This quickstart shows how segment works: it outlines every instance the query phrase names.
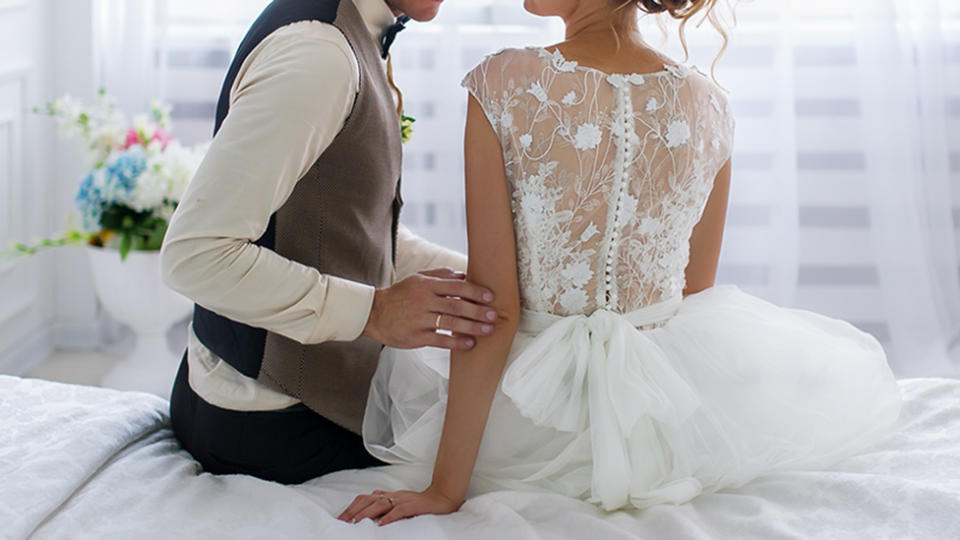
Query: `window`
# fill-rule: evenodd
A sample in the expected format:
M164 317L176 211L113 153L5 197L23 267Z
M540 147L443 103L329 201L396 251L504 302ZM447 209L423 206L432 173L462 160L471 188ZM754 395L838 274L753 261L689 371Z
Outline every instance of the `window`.
M801 307L848 320L878 337L888 348L899 374L944 374L957 367L947 357L960 339L960 283L957 253L960 249L960 3L950 0L877 0L854 2L792 0L780 2L739 2L732 44L717 68L718 81L728 89L738 122L731 201L719 279L781 304ZM427 24L412 23L393 47L396 81L405 94L408 114L417 118L413 140L405 146L404 222L421 235L456 249L465 250L461 136L467 94L458 86L462 76L486 54L508 46L542 45L562 40L563 30L555 19L539 19L524 12L516 0L459 0L445 3L437 20ZM177 134L190 143L210 137L215 104L226 68L247 27L268 1L264 0L157 0L152 57L166 98L173 103ZM708 72L720 41L707 24L689 31L690 62ZM648 42L659 46L663 33L650 18L643 26ZM683 56L670 25L664 50L675 59Z

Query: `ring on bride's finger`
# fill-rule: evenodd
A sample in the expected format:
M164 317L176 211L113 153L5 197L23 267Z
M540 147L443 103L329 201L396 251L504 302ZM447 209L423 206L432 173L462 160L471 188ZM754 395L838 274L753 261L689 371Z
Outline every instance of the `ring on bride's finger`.
M440 326L440 322L443 315L441 312L437 317L435 323L435 327L437 330L441 329Z

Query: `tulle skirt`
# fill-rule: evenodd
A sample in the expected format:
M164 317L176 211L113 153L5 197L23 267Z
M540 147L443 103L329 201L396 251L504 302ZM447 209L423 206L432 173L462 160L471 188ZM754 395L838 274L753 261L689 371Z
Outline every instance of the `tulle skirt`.
M902 401L882 348L874 338L845 322L806 311L781 308L729 286L718 286L684 298L653 305L623 316L602 310L588 316L563 317L525 312L492 406L474 474L497 485L547 489L594 502L607 510L686 502L701 493L739 486L763 474L783 470L824 468L886 437L895 430ZM385 348L372 384L363 429L366 446L375 457L390 463L431 464L435 458L445 414L450 354L440 349L401 350Z

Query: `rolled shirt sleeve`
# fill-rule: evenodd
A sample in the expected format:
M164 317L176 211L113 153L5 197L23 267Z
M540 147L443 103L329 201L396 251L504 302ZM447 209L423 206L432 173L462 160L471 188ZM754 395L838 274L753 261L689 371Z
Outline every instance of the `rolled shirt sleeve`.
M161 262L164 281L168 286L218 314L305 343L357 339L365 327L373 301L374 287L325 274L252 243L263 235L273 214L283 205L296 186L341 129L356 98L358 74L357 62L342 34L332 26L314 22L298 22L277 30L261 43L246 59L230 92L230 110L172 218L162 250Z

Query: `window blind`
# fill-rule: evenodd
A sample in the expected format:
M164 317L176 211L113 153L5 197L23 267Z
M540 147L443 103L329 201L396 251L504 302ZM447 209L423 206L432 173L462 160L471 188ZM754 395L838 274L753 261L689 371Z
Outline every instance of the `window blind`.
M851 321L888 345L892 338L889 313L898 308L885 299L877 255L876 206L872 160L863 131L875 113L864 104L863 51L864 5L896 4L898 11L887 14L899 29L911 25L910 2L843 3L823 0L739 3L732 43L715 72L720 83L729 90L737 125L731 200L718 282L736 284L748 291L781 304L809 309ZM509 46L544 45L562 40L563 30L556 20L536 18L522 11L514 0L459 0L445 3L437 20L427 24L412 23L393 48L394 76L405 97L406 113L416 118L414 139L404 147L404 222L420 235L455 249L466 250L462 176L462 134L467 94L458 86L462 76L486 54ZM216 101L226 68L247 27L266 4L266 0L228 0L197 2L166 0L158 3L155 62L167 100L173 103L177 134L189 143L210 138ZM942 158L948 174L952 253L960 252L960 1L924 0L938 10L936 75L944 92L938 109L946 119L946 151ZM690 62L708 73L720 41L707 25L689 27ZM679 60L684 56L669 24L664 33L650 17L642 24L646 40ZM960 269L954 256L950 272L960 280ZM904 77L899 70L889 76Z

